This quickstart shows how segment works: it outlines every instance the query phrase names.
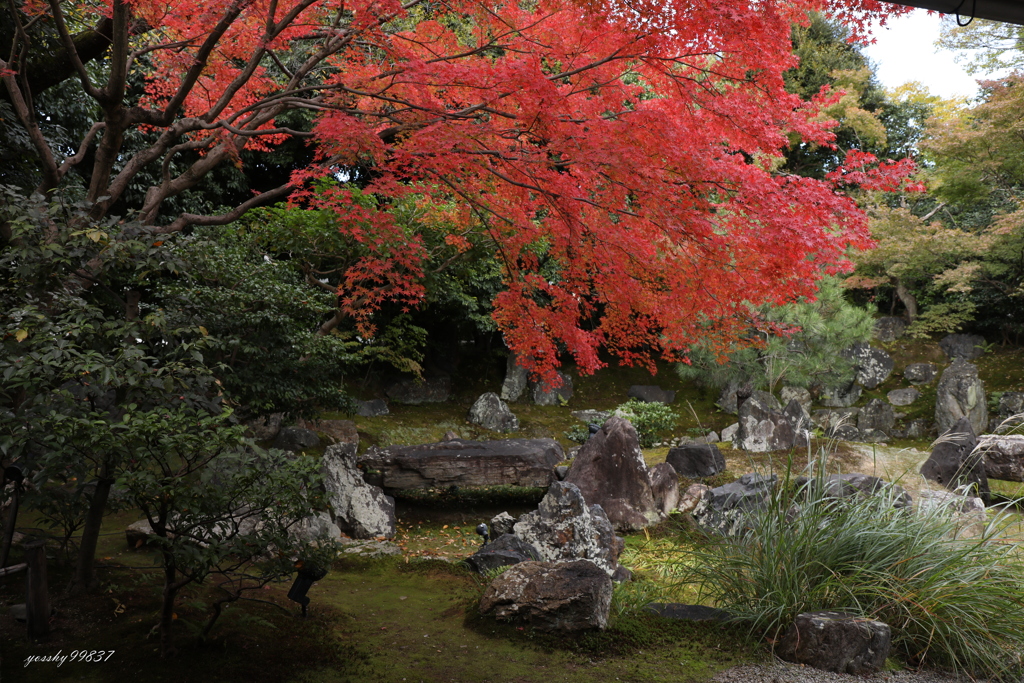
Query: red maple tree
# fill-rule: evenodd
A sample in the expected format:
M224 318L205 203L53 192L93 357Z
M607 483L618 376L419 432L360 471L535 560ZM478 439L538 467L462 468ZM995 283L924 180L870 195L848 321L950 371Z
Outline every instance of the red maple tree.
M44 193L58 187L72 167L90 158L88 198L94 219L105 216L147 166L162 168L161 181L148 188L138 213L156 234L233 221L251 207L283 199L337 211L340 225L368 254L349 270L339 293L340 313L368 325L374 311L387 300L413 305L424 296L420 279L429 254L422 237L398 226L391 215L359 204L343 186L314 193L311 181L368 168L366 192L386 201L411 194L444 215L449 248L488 241L503 264L506 289L494 300L494 316L509 345L537 375L550 380L564 348L584 373L600 368L599 349L606 348L627 362L649 362L656 355L679 359L696 338L736 339L746 327L747 304L781 303L812 294L818 277L844 267L847 248L868 246L864 217L851 200L827 183L772 171L791 142L829 144L829 124L815 119L821 102L804 102L784 90L782 73L796 64L790 50L790 26L820 9L858 25L894 9L876 0L542 0L508 3L471 0L115 0L100 2L30 0L21 9L19 31L33 20L51 23L84 90L104 111L75 154L63 156L42 135L32 107L31 84L20 64L18 42L0 69L8 95L39 156ZM316 162L276 189L257 195L222 215L163 215L166 200L196 185L220 163L238 163L242 149L267 149L297 136L315 143ZM69 16L103 25L109 46L102 69L87 65L67 24ZM293 130L276 122L295 109L315 112L312 130ZM127 156L124 135L136 127L154 134L151 143ZM201 152L183 173L171 174L171 161L185 152ZM556 278L539 275L540 255L558 265ZM128 86L131 75L144 77L145 94L133 96Z

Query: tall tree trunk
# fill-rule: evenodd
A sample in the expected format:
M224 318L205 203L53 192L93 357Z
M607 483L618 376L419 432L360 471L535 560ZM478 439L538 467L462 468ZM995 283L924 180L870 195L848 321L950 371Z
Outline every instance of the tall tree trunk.
M176 595L181 586L180 582L176 582L176 567L173 556L169 551L163 551L163 559L164 583L159 626L161 657L165 658L172 656L176 651L172 644L171 628L174 617L174 606Z
M109 476L107 465L103 464L94 494L83 526L83 530L75 572L68 589L70 593L78 594L94 590L98 583L94 570L94 560L100 531L110 490L114 481Z

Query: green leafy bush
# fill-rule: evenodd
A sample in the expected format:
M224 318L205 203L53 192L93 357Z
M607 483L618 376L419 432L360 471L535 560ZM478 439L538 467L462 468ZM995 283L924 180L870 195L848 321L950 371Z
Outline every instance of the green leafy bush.
M752 632L776 640L800 612L826 610L853 612L883 621L892 626L893 648L910 663L922 663L1000 680L1020 680L1024 647L1024 572L1018 544L1000 540L992 523L979 536L967 537L959 520L947 509L917 510L893 508L894 491L840 501L826 495L821 477L806 486L794 487L788 477L765 508L750 512L747 533L740 537L711 537L678 562L683 581L697 583L702 597L749 624Z
M629 420L637 432L641 447L650 448L659 440L659 436L670 432L676 425L679 418L678 414L666 405L661 403L646 403L633 398L616 408L614 414Z

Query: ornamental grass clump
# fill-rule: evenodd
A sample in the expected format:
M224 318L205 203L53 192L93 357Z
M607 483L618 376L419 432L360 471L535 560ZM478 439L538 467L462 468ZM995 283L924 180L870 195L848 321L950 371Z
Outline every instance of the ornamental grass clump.
M979 535L970 537L956 511L942 505L927 509L893 507L899 493L889 486L872 494L840 499L828 496L823 474L799 485L787 475L766 506L749 514L746 534L735 537L710 537L681 562L683 580L695 583L703 600L730 612L771 643L779 639L798 613L823 610L846 611L886 622L892 629L893 651L907 661L1000 680L1021 680L1024 645L1024 570L1019 545L999 537L999 519L989 523Z

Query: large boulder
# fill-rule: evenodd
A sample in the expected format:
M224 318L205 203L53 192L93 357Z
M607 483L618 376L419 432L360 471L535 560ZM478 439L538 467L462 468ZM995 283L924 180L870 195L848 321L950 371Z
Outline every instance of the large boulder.
M618 558L624 547L624 540L615 535L612 525L600 505L588 506L580 490L573 484L566 482L554 482L535 511L522 515L513 527L513 533L522 540L537 549L543 560L552 562L585 559L593 562L611 577L619 569Z
M842 356L854 362L856 369L856 382L867 389L874 389L888 378L894 367L894 361L886 351L872 346L866 343L859 343L842 352Z
M933 363L914 363L906 366L903 372L904 378L913 385L922 385L929 384L934 380L938 373L938 369Z
M750 511L761 508L767 503L778 480L776 474L768 477L752 473L744 474L739 480L710 490L692 492L700 497L692 512L693 518L699 526L709 531L726 535L737 535L746 528L746 516ZM680 503L681 510L687 497L691 495L691 489Z
M469 410L468 421L489 430L499 432L513 432L519 429L519 420L495 392L487 392L480 396Z
M983 337L977 335L965 334L949 334L938 343L940 347L950 359L961 358L968 361L976 359L984 353L985 341Z
M517 564L496 577L486 589L478 605L482 615L493 614L497 619L513 621L542 631L555 632L572 632L594 629L602 629L607 626L613 588L611 579L603 570L587 560L568 562L525 562Z
M980 497L987 505L990 496L986 470L986 455L977 448L977 440L969 420L965 416L937 440L929 457L921 467L920 472L926 479L933 481L953 491L965 488L972 489L971 494Z
M739 388L737 384L733 383L729 383L722 391L718 401L716 405L724 411L731 414L738 414L738 396ZM750 391L750 398L755 399L760 403L774 410L781 410L782 407L778 400L771 393L759 390Z
M776 654L784 660L832 672L863 676L872 674L880 670L887 658L891 647L891 634L889 626L882 622L838 612L800 613L776 647Z
M907 327L907 323L902 317L886 316L876 320L873 331L874 338L883 342L890 342L894 341L903 335Z
M554 466L565 458L560 445L552 439L511 439L488 441L470 441L456 438L432 444L404 446L375 447L368 449L359 461L361 468L368 472L378 473L383 487L396 489L419 488L454 485L461 486L481 486L512 485L534 487L547 487L554 479Z
M895 422L894 412L890 404L879 399L871 399L865 406L861 408L858 414L857 427L862 434L868 430L873 430L888 434Z
M679 482L679 476L671 464L664 462L655 465L650 469L650 473L655 504L663 515L667 515L676 509L680 499Z
M451 377L445 374L421 378L409 378L400 380L390 385L385 391L390 400L397 403L415 405L427 403L438 403L445 402L449 399L451 391Z
M636 430L629 421L618 417L612 417L581 447L564 481L578 487L589 505L600 504L617 530L637 530L660 521L664 517L655 502L650 474L639 445Z
M811 410L812 404L812 396L810 391L804 387L784 386L780 391L780 403L787 406L791 401L796 400L804 409L808 414Z
M518 401L526 390L528 386L529 375L527 371L523 366L519 364L517 355L513 352L510 352L506 365L506 373L501 390L500 397L503 401Z
M341 531L354 538L365 539L382 537L391 539L396 533L396 523L394 499L384 494L381 488L366 483L356 463L356 445L351 443L341 443L328 446L323 455L321 469L331 517Z
M1024 481L1024 435L1016 434L984 435L978 438L978 451L984 454L986 476L990 478L1020 482Z
M834 387L826 387L822 389L819 400L821 405L832 408L844 408L852 406L860 398L862 391L862 387L853 381L846 384Z
M957 358L951 365L944 370L937 386L935 413L935 422L940 434L949 430L962 419L968 419L974 434L983 433L988 427L988 414L983 383L979 378L977 367L961 358Z
M493 541L483 546L475 553L465 560L466 564L474 571L481 574L502 566L512 565L527 561L540 561L541 557L537 549L510 533L506 533L499 536Z
M319 438L316 433L312 430L297 426L283 427L279 431L273 442L273 447L279 449L292 452L301 452L308 449L315 449L320 447L321 443Z
M725 470L726 466L725 460L717 446L710 444L683 444L674 447L669 450L666 460L680 476L692 479L711 477Z
M557 372L558 377L561 379L561 384L556 386L552 385L547 385L541 382L530 382L533 403L540 406L556 406L563 405L571 399L573 394L573 383L571 378L567 373Z
M753 452L762 452L791 449L795 447L806 446L808 433L811 427L809 417L800 404L795 400L791 401L783 411L774 410L753 395L739 405L739 429L734 443L737 448Z
M389 414L389 410L386 402L381 399L373 399L368 401L356 400L357 408L356 414L361 417L374 417L385 416Z
M627 396L646 403L658 403L669 404L673 402L675 397L675 390L665 390L658 386L652 385L632 385L627 392Z

